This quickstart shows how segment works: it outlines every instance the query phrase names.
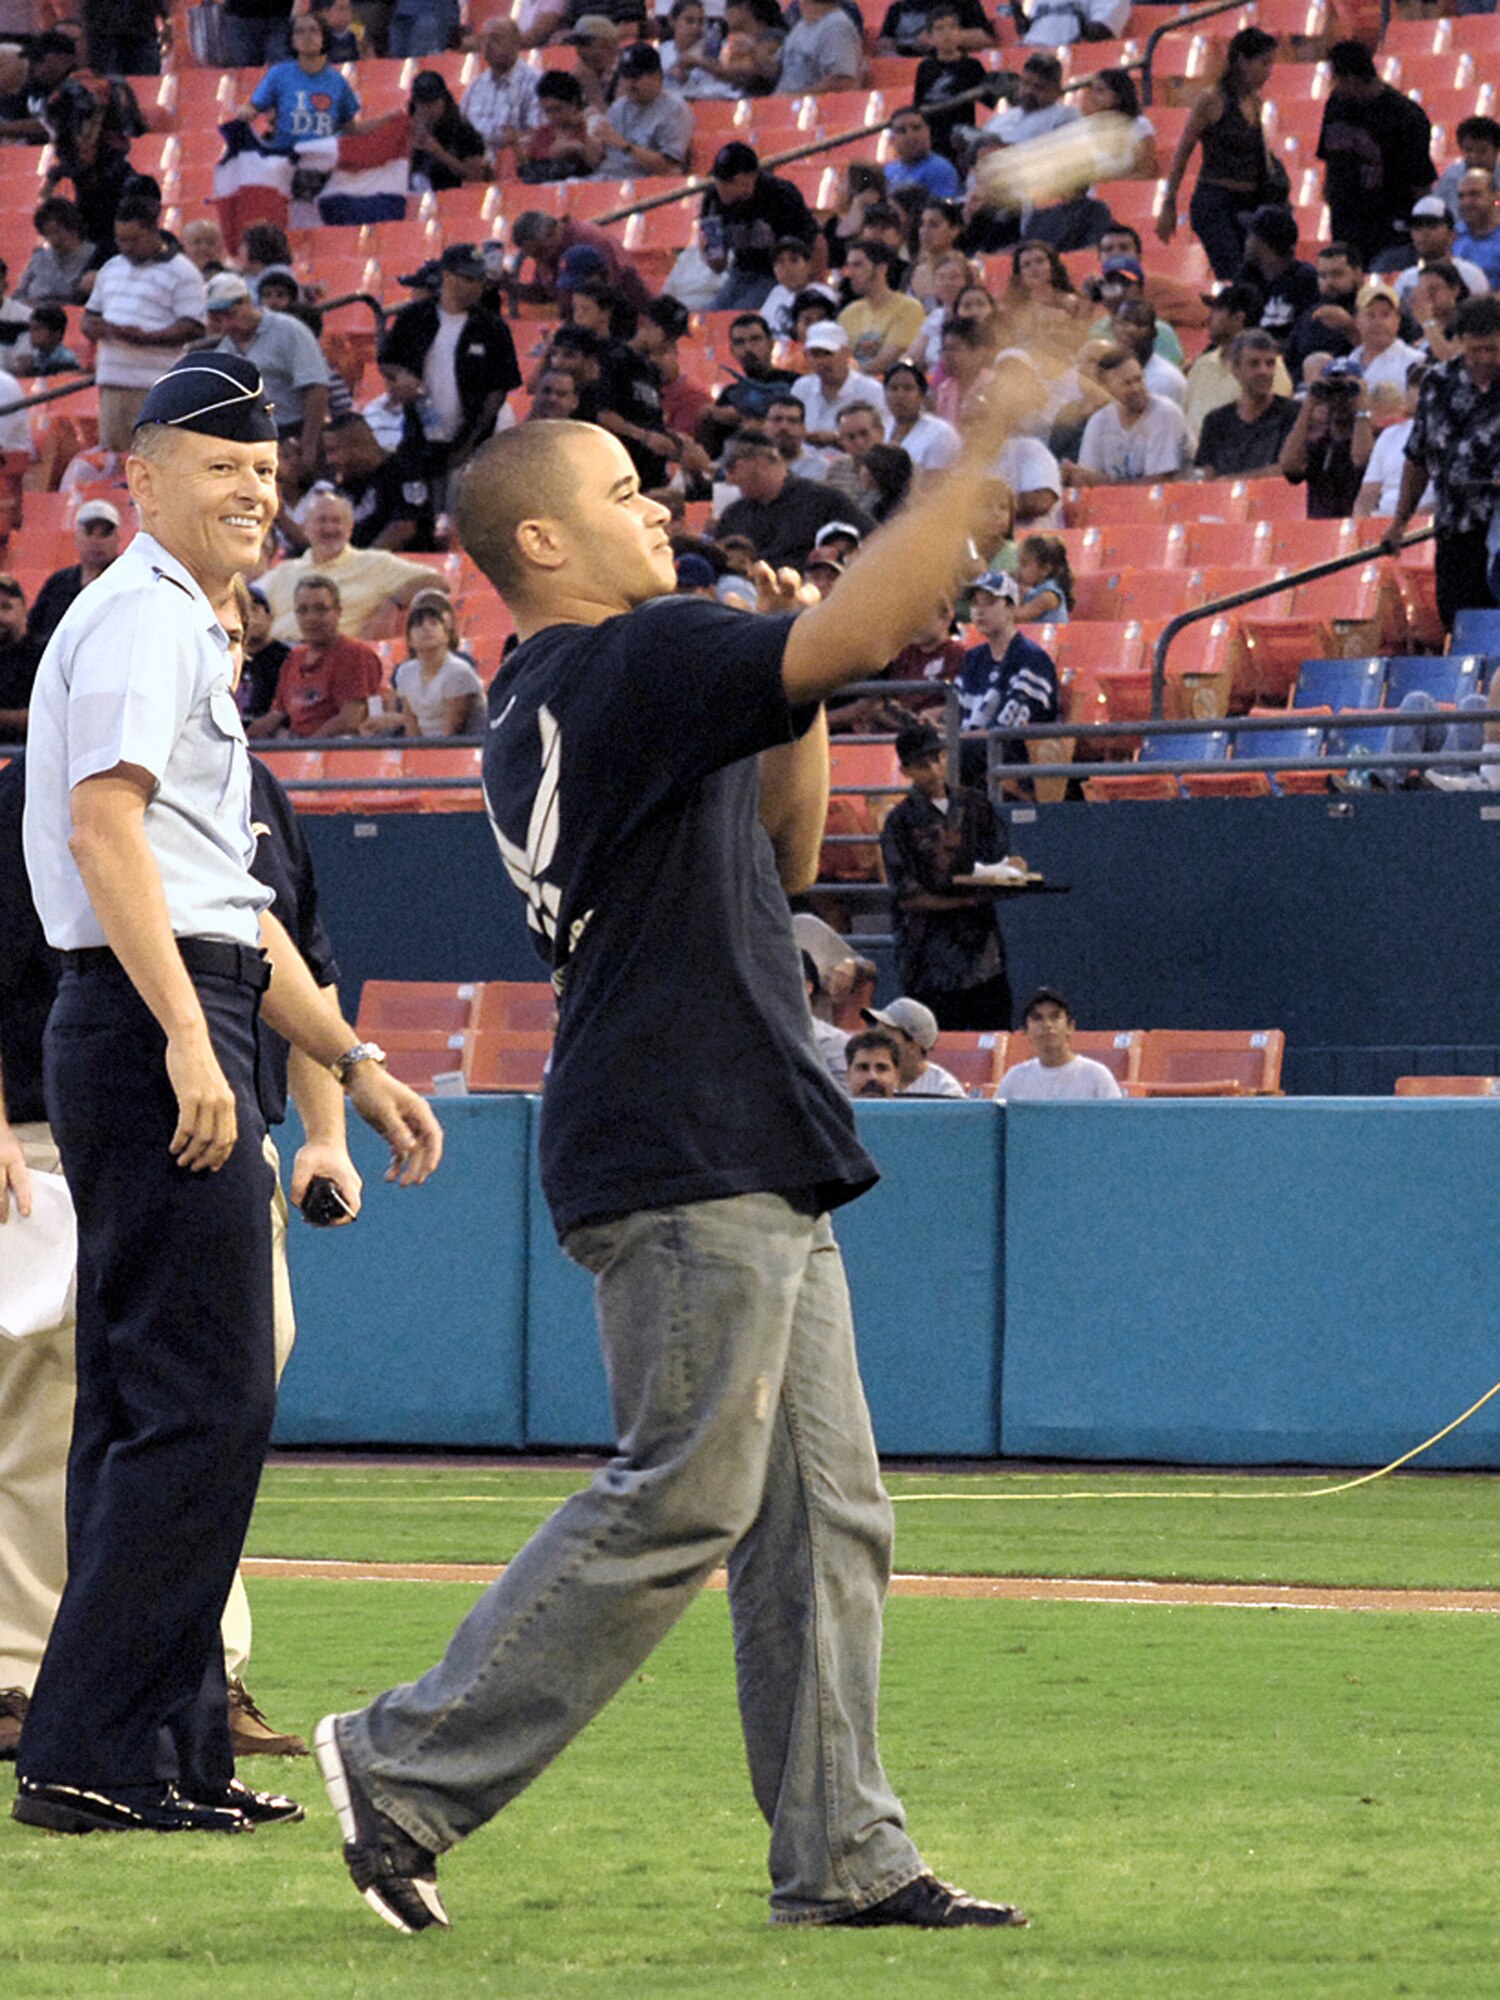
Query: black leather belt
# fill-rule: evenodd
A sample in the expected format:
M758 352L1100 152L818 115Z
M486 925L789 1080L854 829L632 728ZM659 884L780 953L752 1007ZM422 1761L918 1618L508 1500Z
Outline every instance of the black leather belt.
M271 980L271 965L261 950L225 941L188 937L175 940L183 963L190 972L229 979L259 992L265 992ZM123 970L114 952L107 947L94 947L61 953L64 968L80 971L107 969Z

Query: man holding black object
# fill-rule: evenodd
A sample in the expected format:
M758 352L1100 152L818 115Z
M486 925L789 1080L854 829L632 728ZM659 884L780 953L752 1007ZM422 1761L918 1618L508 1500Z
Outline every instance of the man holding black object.
M864 1192L877 1176L813 1038L785 894L815 878L828 797L825 695L874 673L926 627L960 577L1012 416L995 404L974 409L956 466L877 533L848 580L806 610L794 574L760 568L760 616L677 595L668 510L646 496L622 446L600 428L568 422L520 426L482 447L464 481L457 510L462 544L510 604L521 640L493 687L483 785L498 844L559 997L559 1025L541 1122L542 1185L567 1254L594 1274L619 1454L545 1524L476 1605L435 1668L351 1715L325 1718L314 1739L356 1886L383 1920L405 1932L448 1923L436 1880L436 1858L521 1793L637 1670L721 1563L728 1561L742 1722L755 1798L770 1825L771 1921L799 1925L1004 1926L1026 1921L1012 1905L981 1902L937 1881L912 1843L875 1743L881 1621L893 1532L857 1366L847 1290L828 1212ZM664 994L681 1020L712 1018L713 1038L661 1034Z
M356 1041L267 907L271 894L253 879L249 767L221 614L234 575L252 566L277 504L275 422L255 367L239 355L188 354L148 391L125 470L143 529L125 555L68 609L40 667L31 711L24 841L34 900L63 969L45 1043L47 1105L79 1219L77 1398L68 1487L69 1577L21 1736L16 1818L55 1831L236 1831L301 1814L293 1802L250 1792L233 1777L219 1621L248 1523L274 1410L269 1186L255 1071L257 1013L311 1059L333 1069L358 1111L391 1142L392 1176L414 1185L438 1164L442 1136L428 1106L385 1073L379 1050Z

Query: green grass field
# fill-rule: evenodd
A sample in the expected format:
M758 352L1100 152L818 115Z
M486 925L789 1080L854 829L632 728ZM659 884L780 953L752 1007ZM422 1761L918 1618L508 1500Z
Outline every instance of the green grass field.
M247 1764L251 1780L291 1785L310 1805L308 1824L224 1842L44 1838L0 1821L7 1893L0 1935L0 1993L7 2000L124 1994L134 2000L509 1996L517 2000L732 1994L738 2000L1031 1993L1070 2000L1468 1999L1499 1994L1500 1889L1493 1864L1495 1629L1489 1618L897 1599L889 1606L883 1743L919 1840L942 1873L1031 1908L1031 1931L947 1936L771 1930L764 1921L764 1832L751 1804L738 1741L725 1599L704 1596L620 1698L536 1787L441 1865L455 1931L403 1940L362 1909L339 1863L332 1817L306 1764ZM1482 1586L1499 1582L1500 1480L1403 1478L1329 1500L1239 1501L1224 1495L1292 1489L1297 1482L1110 1475L897 1478L894 1492L962 1495L899 1506L900 1567L921 1570ZM261 1555L485 1561L505 1556L582 1473L411 1466L272 1469L250 1544ZM250 1683L277 1723L301 1727L427 1665L475 1593L465 1584L277 1580L252 1584L258 1638ZM1126 1490L1217 1495L1193 1500L984 1502L982 1493Z

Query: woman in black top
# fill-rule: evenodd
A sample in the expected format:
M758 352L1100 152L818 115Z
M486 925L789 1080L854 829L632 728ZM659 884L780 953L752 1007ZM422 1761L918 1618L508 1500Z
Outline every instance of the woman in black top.
M423 70L414 79L407 109L413 121L411 168L413 185L425 184L437 192L490 178L483 137L463 116L442 74L434 70Z
M1218 84L1198 96L1173 158L1156 223L1156 232L1162 243L1170 242L1177 225L1177 196L1195 147L1202 146L1201 172L1190 203L1190 222L1208 257L1217 281L1233 281L1243 263L1248 214L1272 195L1268 185L1269 163L1262 126L1263 92L1275 62L1276 39L1260 28L1245 28L1230 41L1224 73Z

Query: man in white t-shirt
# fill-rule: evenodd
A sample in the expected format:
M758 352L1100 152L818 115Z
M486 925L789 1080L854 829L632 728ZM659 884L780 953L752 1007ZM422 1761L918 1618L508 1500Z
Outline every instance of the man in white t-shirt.
M1189 434L1182 410L1174 403L1149 391L1139 359L1119 349L1100 358L1097 369L1113 401L1093 413L1085 427L1077 462L1063 464L1062 471L1069 484L1098 485L1176 478L1183 470L1189 457Z
M919 1001L903 996L882 1009L861 1008L861 1017L873 1028L886 1030L894 1039L898 1051L899 1095L907 1097L965 1098L967 1092L947 1069L927 1059L939 1035L938 1022L932 1011Z
M808 443L823 446L841 446L836 427L839 412L851 402L869 402L884 420L886 408L881 382L855 369L848 332L834 319L814 323L802 342L809 372L797 378L791 389L806 410Z
M1008 1069L997 1088L997 1096L1009 1102L1106 1101L1123 1096L1115 1077L1104 1064L1074 1053L1070 1040L1076 1024L1068 1001L1053 989L1040 988L1028 999L1023 1015L1023 1029L1037 1055Z

